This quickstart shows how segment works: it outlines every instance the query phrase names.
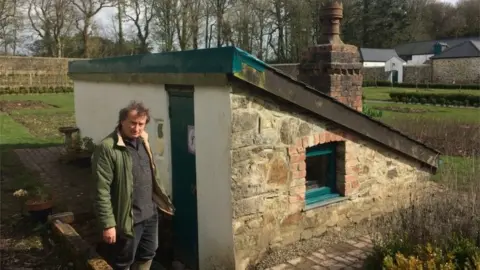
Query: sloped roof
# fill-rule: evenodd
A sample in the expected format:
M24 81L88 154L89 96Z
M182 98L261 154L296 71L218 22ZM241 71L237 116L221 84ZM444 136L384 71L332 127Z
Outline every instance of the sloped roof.
M431 57L431 59L436 59L457 58L480 57L480 41L477 41L469 40L447 49L438 55Z
M387 61L393 57L399 57L394 49L387 49L367 48L360 48L360 53L363 60L363 62L385 62Z
M146 82L138 75L144 75L157 78L163 74L178 74L181 82L186 83L187 74L199 75L203 77L207 74L213 75L220 74L225 75L228 79L247 83L259 90L276 96L315 115L321 119L335 123L345 130L359 135L364 138L385 146L395 152L400 153L414 159L431 168L437 168L439 152L389 126L366 115L344 104L332 97L270 66L242 50L235 47L214 48L175 52L149 54L74 61L69 62L69 74L73 79L97 81L125 80L129 82L136 79L140 82Z
M448 47L453 47L470 40L476 41L480 41L480 36L478 37L459 38L453 39L446 39L436 40L422 41L406 43L398 45L394 48L399 56L419 55L430 54L434 54L434 44L438 42L443 43L448 45Z

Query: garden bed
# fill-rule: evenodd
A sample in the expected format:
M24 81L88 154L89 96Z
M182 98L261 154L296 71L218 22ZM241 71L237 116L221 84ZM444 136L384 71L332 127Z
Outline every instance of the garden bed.
M55 106L42 102L44 101L36 100L0 100L0 111L5 112L9 112L21 109L40 109L55 108Z

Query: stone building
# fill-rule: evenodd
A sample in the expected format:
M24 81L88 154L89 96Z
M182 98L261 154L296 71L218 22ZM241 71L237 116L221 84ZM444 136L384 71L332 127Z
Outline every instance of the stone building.
M432 79L435 83L452 84L480 84L480 41L473 40L469 40L454 46L446 49L437 55L430 57L432 69Z
M300 74L305 82L301 82L266 64L238 48L231 47L76 61L69 63L69 73L74 82L76 121L82 135L98 141L111 132L116 123L118 110L134 99L143 101L151 110L152 119L147 129L159 172L177 210L172 220L173 258L186 264L189 269L244 269L255 264L270 247L281 246L320 235L328 230L392 210L397 204L396 196L405 201L401 194L412 184L423 181L436 171L439 152L361 113L361 91L362 75L357 48L342 43L338 36L341 7L335 0L324 7L325 35L324 43L308 49L301 64Z

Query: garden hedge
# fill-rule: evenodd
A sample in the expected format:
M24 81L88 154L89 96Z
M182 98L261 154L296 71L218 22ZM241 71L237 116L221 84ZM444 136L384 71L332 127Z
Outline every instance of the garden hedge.
M4 88L0 88L0 95L17 94L37 94L58 93L69 93L73 92L73 87L64 86L61 86L57 87L24 87L12 88L8 87Z
M409 103L414 104L429 104L447 106L467 106L480 107L480 96L476 95L459 93L457 94L438 94L428 93L406 92L401 93L391 93L389 94L392 101L397 102Z
M416 83L418 84L412 83L395 83L393 84L389 81L364 81L363 84L364 87L376 87L374 86L383 87L389 87L406 88L410 88L433 89L463 89L476 90L480 90L480 84L463 84L465 85L457 84L434 84Z

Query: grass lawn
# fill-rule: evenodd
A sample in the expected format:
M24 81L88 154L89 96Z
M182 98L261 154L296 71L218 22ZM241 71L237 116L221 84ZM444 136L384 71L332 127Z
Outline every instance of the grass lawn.
M2 132L0 136L0 146L4 149L31 147L39 147L54 144L59 144L63 142L63 135L58 132L58 127L74 125L74 107L73 94L67 93L65 94L18 95L4 95L1 100L2 110L0 117Z
M366 100L390 100L389 93L394 92L401 92L399 93L408 92L433 93L439 94L458 93L462 93L476 95L480 96L480 90L468 90L436 89L426 89L404 88L380 87L364 87L363 92Z
M480 109L472 108L444 107L429 105L414 104L394 103L388 103L370 102L366 101L365 103L370 107L382 110L383 114L380 120L406 120L406 121L417 118L428 118L434 120L449 120L467 123L475 123L480 124Z

